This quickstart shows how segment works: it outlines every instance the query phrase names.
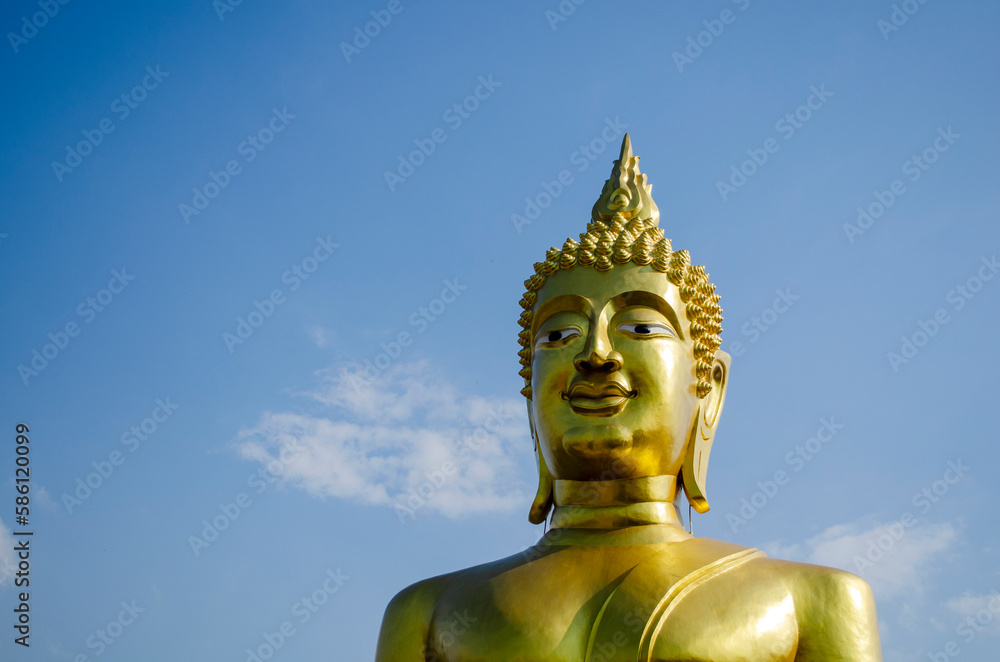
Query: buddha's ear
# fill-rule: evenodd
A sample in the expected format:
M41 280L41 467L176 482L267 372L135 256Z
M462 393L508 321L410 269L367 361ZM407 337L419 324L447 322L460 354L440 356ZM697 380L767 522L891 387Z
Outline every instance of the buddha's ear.
M530 430L534 445L535 457L538 470L538 488L529 512L529 521L534 524L541 524L546 520L553 504L553 480L549 472L540 448L540 443L536 432L531 403L529 399L528 404L528 415Z
M688 501L697 512L703 513L709 510L706 492L707 471L711 449L724 403L731 361L730 355L720 349L716 351L709 379L712 389L701 401L697 421L693 426L681 472L681 482Z

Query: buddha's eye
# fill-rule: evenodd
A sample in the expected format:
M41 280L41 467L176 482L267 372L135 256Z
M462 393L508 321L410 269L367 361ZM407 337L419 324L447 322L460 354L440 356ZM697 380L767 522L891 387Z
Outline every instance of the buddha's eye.
M579 330L571 327L567 327L543 332L539 336L536 342L536 346L542 346L560 344L574 337L582 335Z
M677 337L675 332L669 327L663 324L651 323L626 323L618 325L618 331L627 333L636 336L665 336Z

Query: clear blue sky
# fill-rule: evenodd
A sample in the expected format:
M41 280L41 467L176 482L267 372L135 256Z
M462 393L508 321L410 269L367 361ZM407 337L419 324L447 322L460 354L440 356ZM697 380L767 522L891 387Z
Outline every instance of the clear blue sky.
M1000 251L997 191L1000 101L996 83L1000 8L988 1L909 3L894 16L893 2L584 2L562 17L558 2L244 2L223 12L221 2L18 2L0 11L2 87L0 266L4 286L0 458L0 564L13 562L15 424L31 428L31 648L12 643L16 588L0 583L0 658L29 660L245 660L288 624L275 660L371 660L383 609L395 592L421 578L505 556L533 543L540 531L526 522L534 469L516 369L518 299L533 262L583 229L626 129L652 183L666 234L712 274L725 308L723 347L738 355L708 478L712 511L695 519L695 533L764 548L775 555L858 570L875 588L887 661L923 659L953 643L968 662L994 660L1000 637L997 519L997 332L1000 283L989 264ZM826 442L809 442L825 421L837 432ZM227 527L204 544L205 520ZM979 631L961 623L976 614L990 622Z

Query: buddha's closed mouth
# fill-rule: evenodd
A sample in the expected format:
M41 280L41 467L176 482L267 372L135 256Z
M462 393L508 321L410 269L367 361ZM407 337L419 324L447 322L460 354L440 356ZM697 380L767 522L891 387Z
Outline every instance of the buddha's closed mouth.
M594 384L587 382L580 382L571 386L568 392L563 393L562 397L576 413L587 415L609 416L621 412L628 400L636 396L638 391L631 391L616 382L609 382L602 384Z

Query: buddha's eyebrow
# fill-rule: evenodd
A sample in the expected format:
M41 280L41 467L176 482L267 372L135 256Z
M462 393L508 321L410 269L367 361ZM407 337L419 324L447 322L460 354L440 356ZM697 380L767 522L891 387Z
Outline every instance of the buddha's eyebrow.
M545 321L554 314L566 311L573 311L580 312L589 319L593 316L593 310L590 301L580 295L570 294L556 296L542 303L533 315L531 333L532 338L536 335L538 330Z
M684 333L677 314L670 304L660 296L651 292L643 290L625 292L613 297L610 303L612 308L613 314L629 306L644 306L655 310L663 314L672 325L681 340L685 339Z

